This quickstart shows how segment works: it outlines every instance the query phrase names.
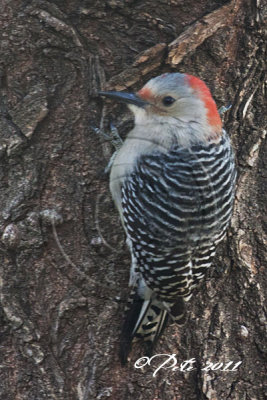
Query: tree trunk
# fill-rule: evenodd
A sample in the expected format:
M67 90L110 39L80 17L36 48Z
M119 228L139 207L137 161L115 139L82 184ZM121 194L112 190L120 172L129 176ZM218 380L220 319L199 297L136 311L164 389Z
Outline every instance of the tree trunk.
M267 203L266 188L266 122L264 110L264 67L266 58L264 42L264 6L261 0L210 1L172 0L40 1L1 0L0 26L1 42L0 154L1 158L0 269L0 398L7 400L55 399L59 400L118 399L178 400L265 399L267 395L264 391L264 291L266 284L264 277ZM224 117L224 124L230 135L235 149L239 171L234 215L228 236L218 250L215 263L207 278L194 293L188 308L188 320L184 326L170 325L155 349L158 356L145 365L143 345L135 344L127 367L121 367L118 357L118 344L128 290L130 258L125 242L125 237L109 192L108 175L103 172L113 151L111 145L94 132L93 126L106 128L112 120L124 138L132 123L132 117L124 106L101 100L97 95L98 89L137 90L151 77L170 71L187 72L202 78L211 89L218 106L233 104Z

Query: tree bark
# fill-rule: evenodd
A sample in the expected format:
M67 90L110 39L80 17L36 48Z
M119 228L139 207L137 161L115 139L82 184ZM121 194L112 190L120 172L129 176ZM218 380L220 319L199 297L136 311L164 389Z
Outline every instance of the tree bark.
M0 398L8 400L56 399L60 400L115 399L184 400L267 399L264 383L265 330L264 295L266 291L265 255L267 214L266 167L266 112L264 108L264 71L266 56L264 30L266 8L261 0L204 1L172 0L41 1L1 0L0 27L1 39L0 78L1 87L0 108L1 205L0 220ZM95 133L93 126L106 129L112 120L124 138L132 123L132 115L121 105L102 101L97 95L98 89L137 90L151 77L170 71L188 72L203 79L211 89L218 106L233 104L224 117L224 125L230 135L236 152L238 177L234 216L226 239L218 250L215 263L205 280L195 292L188 308L188 320L184 326L169 325L156 348L157 357L142 368L136 368L144 362L142 345L135 344L128 365L121 368L118 357L118 344L128 290L130 258L122 228L108 189L108 177L104 170L113 151L112 146ZM194 359L187 367L182 362ZM176 355L167 362L167 355Z

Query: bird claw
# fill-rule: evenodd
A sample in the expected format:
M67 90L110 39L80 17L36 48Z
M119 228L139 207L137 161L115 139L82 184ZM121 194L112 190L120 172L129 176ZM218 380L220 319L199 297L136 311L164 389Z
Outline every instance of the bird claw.
M225 106L221 106L218 111L221 116L230 109L232 108L232 104L229 103L229 104Z
M113 164L115 157L117 154L123 143L123 141L120 136L116 127L111 121L110 124L109 131L110 132L106 133L100 128L98 128L91 124L91 128L97 135L101 136L107 141L111 142L114 147L115 147L115 151L111 157L104 171L104 173L109 173Z
M110 127L111 141L117 152L119 150L123 143L123 141L120 136L118 130L115 125L111 122L110 123Z
M120 136L117 129L113 123L111 121L109 131L108 133L104 132L101 128L97 128L96 126L92 125L90 126L91 128L96 134L101 136L105 138L106 140L111 142L117 151L118 150L119 150L123 143L123 141Z
M106 134L107 133L103 132L101 128L97 128L96 126L92 125L90 125L90 127L94 132L95 133L100 136L104 137L105 139L110 141L111 140L110 135Z

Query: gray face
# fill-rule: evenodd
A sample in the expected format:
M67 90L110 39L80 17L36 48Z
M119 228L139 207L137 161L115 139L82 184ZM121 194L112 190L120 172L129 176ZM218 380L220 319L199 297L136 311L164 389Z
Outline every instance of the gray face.
M190 113L192 117L201 110L202 115L205 115L204 105L200 97L199 92L193 89L190 85L187 75L179 73L171 73L167 74L164 74L150 80L137 94L141 98L149 103L145 107L146 112L151 115L154 114L162 116L177 118L183 115L190 119Z
M150 80L137 94L141 98L149 103L145 108L148 114L152 115L153 114L175 118L183 116L182 115L186 115L186 120L190 117L190 113L193 117L201 108L202 115L205 115L204 105L200 96L200 92L191 87L189 77L188 75L179 73L167 73Z

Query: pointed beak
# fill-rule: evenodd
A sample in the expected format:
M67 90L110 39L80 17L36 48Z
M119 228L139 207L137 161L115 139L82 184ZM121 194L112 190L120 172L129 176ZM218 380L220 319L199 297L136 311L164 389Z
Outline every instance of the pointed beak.
M123 103L132 104L138 107L144 107L149 103L144 100L140 98L140 97L133 93L122 92L110 91L101 91L97 93L101 96L104 96L115 100Z

